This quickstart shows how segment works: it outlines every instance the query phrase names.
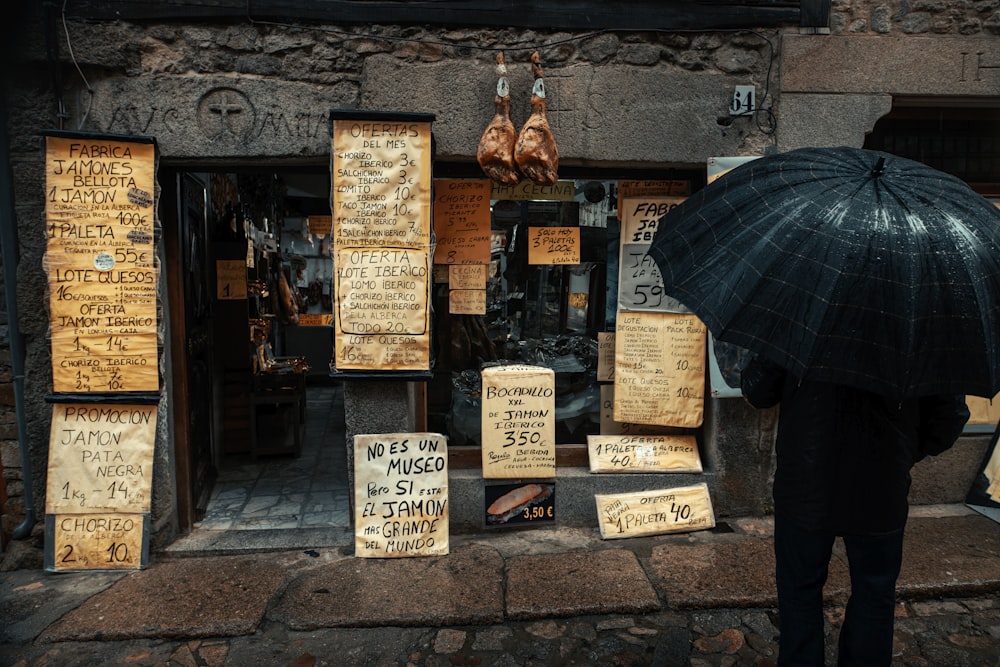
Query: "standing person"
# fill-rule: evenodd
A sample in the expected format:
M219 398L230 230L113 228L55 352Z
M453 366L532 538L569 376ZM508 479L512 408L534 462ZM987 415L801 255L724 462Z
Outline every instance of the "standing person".
M781 404L776 443L777 466L773 486L775 527L774 542L780 627L778 666L824 666L823 591L835 537L843 537L849 563L852 588L839 638L839 666L879 667L891 665L895 602L895 585L901 566L904 527L907 519L911 466L925 456L941 453L952 446L970 415L962 396L929 396L898 401L850 386L816 382L802 382L779 366L754 356L742 372L742 390L749 403L758 409Z

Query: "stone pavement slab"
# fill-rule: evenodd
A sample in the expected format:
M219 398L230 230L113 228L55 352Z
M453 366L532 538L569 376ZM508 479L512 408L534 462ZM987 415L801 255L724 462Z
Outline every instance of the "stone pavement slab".
M91 598L47 628L39 639L44 642L106 640L123 640L150 637L177 637L190 638L231 636L254 633L269 603L288 575L288 565L275 558L232 557L172 559L155 563L145 570L134 572Z
M502 577L504 562L497 550L481 545L469 545L453 549L449 555L423 558L367 559L346 559L300 576L287 588L270 616L294 630L340 627L410 626L433 626L496 623L503 620L503 600Z
M45 628L92 596L104 590L128 574L120 572L71 572L55 574L39 569L27 569L1 573L0 578L0 644L33 641Z
M899 596L913 599L918 597L976 595L991 591L1000 591L1000 525L981 514L971 513L963 516L931 517L910 517L905 534L903 565L897 585Z
M660 601L634 553L626 550L607 549L595 551L566 553L554 555L533 555L513 557L507 560L507 614L511 620L526 620L551 617L617 613L639 613L660 610Z
M651 579L671 609L700 609L716 607L767 607L776 605L773 547L770 538L747 537L734 540L686 543L668 543L654 547L648 563Z

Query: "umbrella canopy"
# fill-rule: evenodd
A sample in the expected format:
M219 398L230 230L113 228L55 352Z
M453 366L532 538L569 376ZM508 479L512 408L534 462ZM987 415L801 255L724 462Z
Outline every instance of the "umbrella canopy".
M853 385L898 398L936 393L961 393L991 397L1000 390L1000 211L958 179L917 162L884 153L850 148L813 148L751 160L713 182L660 219L649 253L662 273L665 291L697 314L717 338L765 356L800 378Z

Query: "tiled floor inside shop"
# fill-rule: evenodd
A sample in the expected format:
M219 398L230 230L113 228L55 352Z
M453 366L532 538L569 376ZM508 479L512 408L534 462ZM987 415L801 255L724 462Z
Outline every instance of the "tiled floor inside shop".
M350 505L346 453L344 443L344 419L342 386L307 386L306 426L302 452L298 457L287 455L259 457L256 462L247 457L227 462L220 471L203 519L195 525L195 530L212 531L277 530L350 526Z

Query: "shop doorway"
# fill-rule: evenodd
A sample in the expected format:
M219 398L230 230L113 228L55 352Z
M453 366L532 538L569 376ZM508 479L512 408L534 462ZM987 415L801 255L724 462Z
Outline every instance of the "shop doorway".
M329 178L326 170L274 171L269 170L211 171L175 169L161 172L163 229L171 345L171 390L180 529L189 530L279 530L350 525L341 388L329 379L332 260L329 251Z

